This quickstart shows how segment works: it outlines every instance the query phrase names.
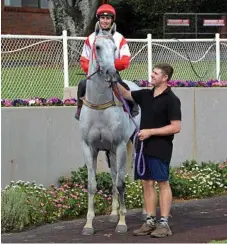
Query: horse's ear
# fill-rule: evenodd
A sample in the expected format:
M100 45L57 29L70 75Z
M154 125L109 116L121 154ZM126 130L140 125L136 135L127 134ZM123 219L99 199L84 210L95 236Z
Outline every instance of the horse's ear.
M97 35L101 30L101 28L99 22L96 22L95 29L95 34Z
M110 30L111 35L113 35L116 31L116 25L117 24L113 23Z

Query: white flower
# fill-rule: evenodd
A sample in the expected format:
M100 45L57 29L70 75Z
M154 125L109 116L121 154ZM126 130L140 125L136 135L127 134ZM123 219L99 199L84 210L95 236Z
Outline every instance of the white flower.
M30 100L29 103L29 105L35 104L35 100Z

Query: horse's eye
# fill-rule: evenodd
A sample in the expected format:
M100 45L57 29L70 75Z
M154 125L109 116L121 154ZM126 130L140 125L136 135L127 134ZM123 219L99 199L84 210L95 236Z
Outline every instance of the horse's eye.
M96 46L96 50L100 50L100 46Z

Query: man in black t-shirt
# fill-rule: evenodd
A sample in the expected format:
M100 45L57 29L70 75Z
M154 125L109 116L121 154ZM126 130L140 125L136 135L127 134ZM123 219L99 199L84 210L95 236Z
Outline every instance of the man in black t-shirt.
M149 235L152 237L163 237L172 234L168 224L168 218L170 213L172 198L171 188L168 181L169 177L169 167L172 155L174 134L179 133L181 128L181 103L179 99L172 91L167 82L171 79L173 72L173 68L168 64L159 64L154 67L152 74L152 81L153 89L144 89L137 91L128 91L118 83L117 85L124 98L135 102L140 105L141 111L141 116L140 131L138 135L139 140L144 142L143 152L145 160L145 172L142 176L137 173L137 165L135 167L135 179L139 179L142 180L144 199L144 204L147 215L147 219L140 229L133 231L133 235ZM159 189L161 217L160 222L156 223L156 216L157 196L155 188L155 181L158 182ZM139 144L136 152L139 152L140 146ZM140 168L142 165L140 162ZM138 163L136 159L136 164Z

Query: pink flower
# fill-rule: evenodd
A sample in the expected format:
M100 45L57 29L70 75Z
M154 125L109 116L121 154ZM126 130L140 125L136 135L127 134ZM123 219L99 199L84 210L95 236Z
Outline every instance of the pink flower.
M78 199L78 196L74 195L71 193L70 196L75 199Z

